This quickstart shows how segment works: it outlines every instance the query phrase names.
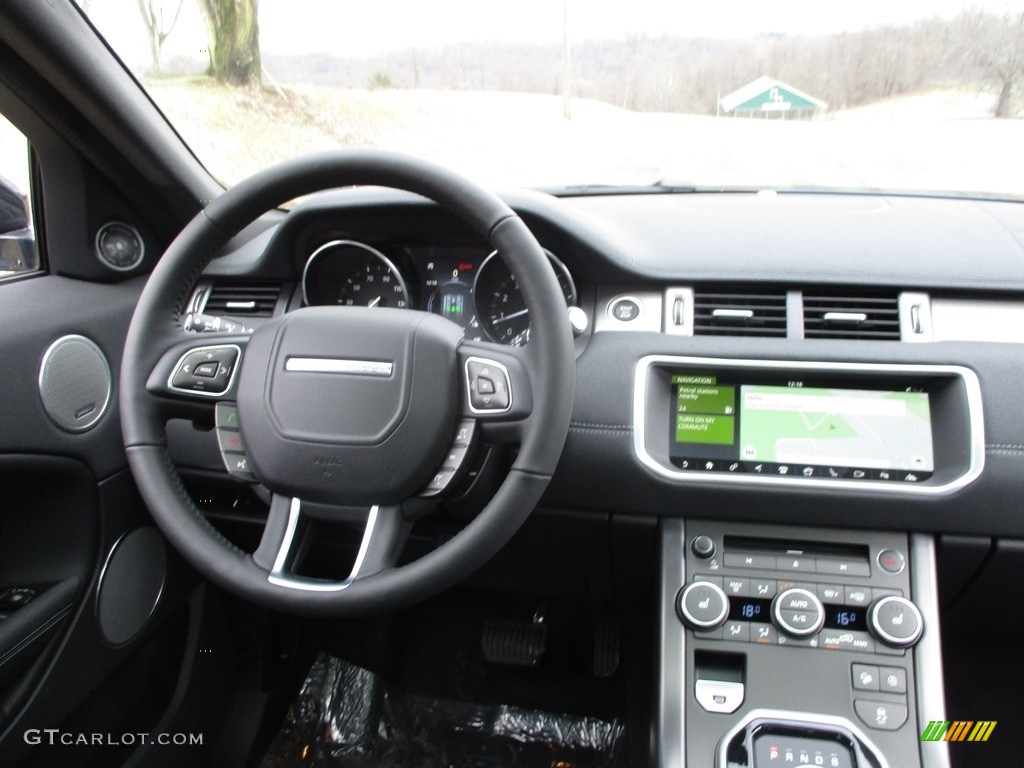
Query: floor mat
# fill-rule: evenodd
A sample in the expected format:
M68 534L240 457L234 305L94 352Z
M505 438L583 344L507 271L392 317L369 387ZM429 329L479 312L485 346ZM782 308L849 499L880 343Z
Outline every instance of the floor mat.
M294 766L325 768L361 768L365 766L435 768L615 768L625 730L621 723L597 718L550 713L521 707L477 704L411 695L398 689L370 671L324 653L316 659L282 727L261 763L259 768L290 768Z

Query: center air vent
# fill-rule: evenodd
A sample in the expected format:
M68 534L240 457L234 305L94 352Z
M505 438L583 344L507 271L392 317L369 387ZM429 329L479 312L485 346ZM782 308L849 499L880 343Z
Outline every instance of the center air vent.
M694 294L694 335L786 337L787 296L784 291L762 291L743 293L733 291L712 289L695 289Z
M273 315L282 287L280 283L231 283L218 281L211 289L203 310L206 314L242 317L269 317Z
M898 297L896 293L874 293L844 292L824 290L816 292L805 292L803 299L805 338L816 338L876 340L900 340L900 327Z

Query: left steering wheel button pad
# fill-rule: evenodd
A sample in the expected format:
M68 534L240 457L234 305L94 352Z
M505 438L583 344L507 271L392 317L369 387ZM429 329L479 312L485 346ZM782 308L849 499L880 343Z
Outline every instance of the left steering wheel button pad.
M247 482L256 482L257 479L252 471L242 443L239 428L237 407L235 403L218 403L215 408L215 420L217 441L224 464L229 474Z
M236 346L201 347L186 353L178 363L171 378L170 385L172 389L194 393L218 396L227 392L239 357L239 350Z

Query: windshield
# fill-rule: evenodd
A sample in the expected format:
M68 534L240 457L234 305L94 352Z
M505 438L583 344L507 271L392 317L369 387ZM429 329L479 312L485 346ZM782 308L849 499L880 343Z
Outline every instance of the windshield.
M379 147L405 151L439 161L486 185L568 188L658 184L672 188L868 189L1024 196L1024 11L993 0L892 0L681 3L674 0L522 0L512 5L467 0L355 3L326 0L78 0L81 7L211 173L228 186L270 164L313 151L339 147Z

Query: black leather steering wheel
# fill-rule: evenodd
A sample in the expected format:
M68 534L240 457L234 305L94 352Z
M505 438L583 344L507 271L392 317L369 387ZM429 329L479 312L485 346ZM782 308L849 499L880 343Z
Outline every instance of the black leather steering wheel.
M536 506L557 464L567 434L573 401L575 364L565 301L543 251L522 221L500 199L436 164L390 152L359 150L313 155L263 171L225 192L189 223L164 254L143 290L127 335L122 366L120 400L123 435L130 467L147 506L172 545L206 577L238 596L274 610L316 616L350 616L390 609L426 598L468 576L506 543ZM502 254L517 281L531 315L530 343L520 349L463 340L460 328L438 316L418 311L343 307L306 307L272 320L248 335L185 334L179 316L196 280L229 239L268 210L305 194L350 185L386 186L423 195L458 215ZM250 556L215 532L187 495L166 447L165 425L170 418L209 418L216 407L218 415L231 413L254 477L274 494L260 547ZM488 505L460 533L425 557L397 568L395 563L413 518L442 496L430 490L456 439L475 433L479 439L517 443L520 449L511 470ZM359 507L367 521L356 565L345 581L324 581L294 575L291 568L307 508L319 516L346 519ZM217 384L178 387L195 358L213 348ZM489 397L495 383L502 397Z

